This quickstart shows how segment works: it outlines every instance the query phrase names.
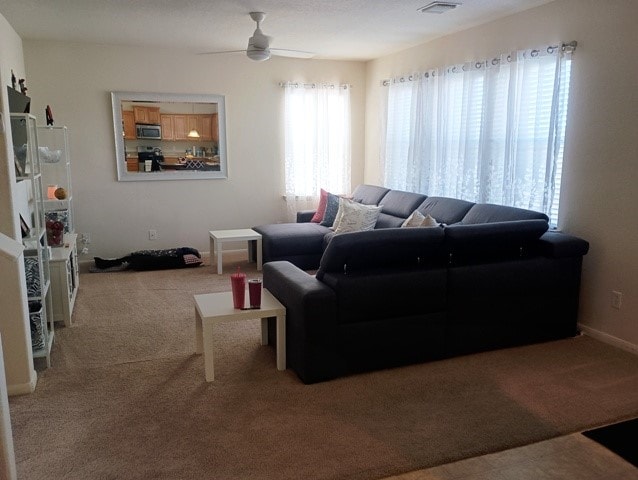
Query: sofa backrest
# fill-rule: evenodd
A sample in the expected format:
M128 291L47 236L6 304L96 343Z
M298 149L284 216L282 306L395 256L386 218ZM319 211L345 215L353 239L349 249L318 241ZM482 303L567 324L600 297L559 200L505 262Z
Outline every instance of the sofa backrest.
M411 266L428 265L445 262L445 252L441 247L444 240L444 229L439 227L423 228L380 229L376 230L339 234L333 236L322 256L319 269L316 274L316 278L321 280L325 274L333 272L342 273L388 267L399 268L405 266Z
M352 194L352 199L356 202L368 205L378 205L380 200L390 191L390 189L374 185L369 185L364 184L357 186Z
M513 207L484 203L486 204L474 204L460 222L463 224L473 224L522 220L541 219L548 223L549 219L544 213Z
M461 221L468 212L476 203L458 199L446 197L428 197L417 209L424 215L431 215L437 222L450 225Z
M396 190L389 190L378 203L383 207L376 224L376 228L393 228L400 227L406 218L427 198L426 195L415 193Z
M539 239L548 229L548 223L542 219L531 219L500 222L469 224L458 223L444 228L445 236L445 248L449 255L450 263L456 264L479 263L489 260L502 259L515 259L537 253L539 249Z

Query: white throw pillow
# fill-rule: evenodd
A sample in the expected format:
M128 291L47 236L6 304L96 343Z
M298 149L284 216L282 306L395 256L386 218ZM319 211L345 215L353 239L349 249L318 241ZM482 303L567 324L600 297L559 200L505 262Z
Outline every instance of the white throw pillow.
M335 221L334 230L336 234L360 231L374 230L377 220L383 206L376 206L360 204L347 199L341 198L340 201L339 212Z
M421 224L421 227L434 227L439 226L439 224L432 216L428 214L423 220Z
M337 212L335 216L335 219L331 228L336 231L340 224L343 216L343 210L344 212L343 204L348 200L342 197L339 197L339 204Z
M420 227L425 218L418 210L414 210L410 215L402 224L401 227Z
M416 210L402 223L401 227L432 227L439 226L439 223L429 214L425 216Z

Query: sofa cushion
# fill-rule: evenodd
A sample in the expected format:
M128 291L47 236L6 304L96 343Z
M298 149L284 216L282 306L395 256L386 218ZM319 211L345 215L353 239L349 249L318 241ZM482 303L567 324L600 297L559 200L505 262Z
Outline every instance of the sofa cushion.
M391 190L380 200L379 205L383 205L383 209L380 215L375 228L381 229L384 228L399 228L407 217L413 212L416 207L422 203L426 196L421 194L395 190Z
M543 213L530 210L507 206L491 204L475 204L462 219L460 223L467 224L474 224L494 222L502 222L520 220L524 220L541 219L548 223L549 218Z
M357 187L352 194L352 200L359 203L370 205L378 205L380 200L383 198L386 193L390 191L388 188L371 185L366 185L364 184Z
M379 205L383 205L383 213L397 217L406 218L420 205L427 199L426 195L415 193L395 190L391 190L379 201Z
M328 193L325 189L320 189L320 198L318 206L316 211L312 217L310 221L316 223L320 223L323 219L325 212L327 204L327 199Z
M386 214L381 212L377 221L375 228L378 229L396 228L400 228L405 219L404 218Z
M336 218L338 212L339 206L339 199L340 197L331 193L328 193L326 207L322 221L321 220L320 225L327 227L332 227Z
M360 231L365 231L374 229L377 220L382 207L378 206L360 204L347 199L341 198L339 202L339 212L335 221L334 230L336 234Z
M425 268L388 267L381 269L343 273L326 273L321 281L336 292L338 316L337 320L339 324L356 324L363 323L372 324L393 319L392 323L419 318L424 325L439 317L430 317L432 313L445 312L446 302L446 267L442 265L437 268Z
M527 255L532 246L538 245L538 239L548 230L548 223L541 219L534 219L475 224L455 224L444 228L446 249L452 254L454 261L473 262L479 262L486 259L507 258L514 258Z
M417 209L424 215L430 215L438 222L450 225L461 221L470 209L475 205L473 202L447 197L428 197Z
M403 229L397 228L348 233L334 236L326 247L316 276L320 280L326 272L347 272L367 270L390 266L396 268L404 266L413 266L437 264L445 261L444 249L440 248L444 240L443 228L411 229Z
M253 229L262 235L262 248L264 261L271 261L277 259L299 255L314 254L320 254L323 250L323 237L332 230L317 223L306 222L308 223L292 223L272 224L253 227Z

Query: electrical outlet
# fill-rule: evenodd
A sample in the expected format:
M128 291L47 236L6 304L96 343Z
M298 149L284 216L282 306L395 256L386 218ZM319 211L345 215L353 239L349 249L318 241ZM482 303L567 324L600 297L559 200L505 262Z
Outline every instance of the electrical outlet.
M622 298L623 296L622 292L614 291L612 291L612 297L611 306L616 309L620 309L622 304Z
M156 230L149 230L148 232L149 240L156 240L158 239L158 235Z
M82 244L87 245L91 243L91 234L89 233L83 233L81 237L81 242Z

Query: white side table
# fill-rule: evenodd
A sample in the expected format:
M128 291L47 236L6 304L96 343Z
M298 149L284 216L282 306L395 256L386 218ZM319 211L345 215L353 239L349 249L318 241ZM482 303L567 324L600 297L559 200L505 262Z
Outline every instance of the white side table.
M262 289L261 309L242 310L233 308L232 292L228 292L194 295L195 305L195 353L204 353L205 373L206 382L214 381L213 340L213 325L228 321L255 319L260 318L262 334L261 345L268 345L267 318L276 316L276 345L277 369L281 371L286 369L285 307L266 289ZM245 297L248 298L248 290Z
M236 229L234 230L219 230L209 231L210 245L211 266L214 270L213 256L217 255L217 273L222 275L222 251L224 242L241 241L247 241L250 253L250 242L256 241L257 263L257 270L262 270L262 238L259 233L251 229Z
M77 234L64 234L64 246L51 248L51 256L49 262L51 281L53 316L54 321L63 321L66 327L72 326L72 314L78 289L79 279L79 275L77 255Z

